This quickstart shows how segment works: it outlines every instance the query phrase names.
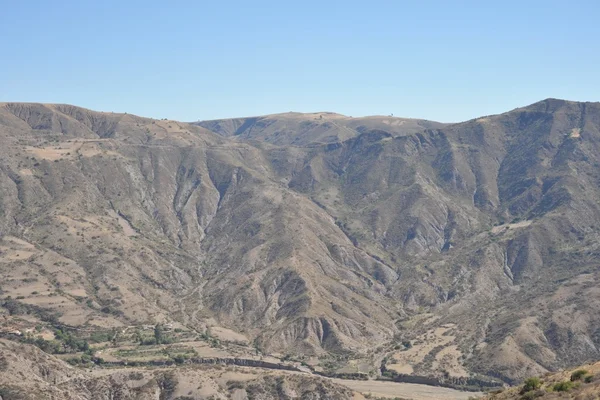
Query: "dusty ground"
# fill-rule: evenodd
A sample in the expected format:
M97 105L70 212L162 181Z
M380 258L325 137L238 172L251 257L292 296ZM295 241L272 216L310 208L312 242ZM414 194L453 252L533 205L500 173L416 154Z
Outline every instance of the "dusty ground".
M412 374L417 367L421 367L428 355L434 353L434 359L429 367L431 371L448 373L452 377L463 377L468 376L468 372L464 368L460 360L462 354L456 345L451 344L456 340L454 332L456 325L452 324L448 324L437 328L432 329L417 337L413 340L410 348L391 353L391 356L386 368L402 374Z
M425 385L402 383L396 383L377 381L356 381L337 379L333 379L334 382L348 387L363 394L370 394L375 396L391 398L397 397L418 400L464 400L483 394L476 392L463 392L452 389Z
M516 223L499 225L492 228L492 233L499 233L505 230L512 229L524 228L530 225L531 225L532 221L521 221Z

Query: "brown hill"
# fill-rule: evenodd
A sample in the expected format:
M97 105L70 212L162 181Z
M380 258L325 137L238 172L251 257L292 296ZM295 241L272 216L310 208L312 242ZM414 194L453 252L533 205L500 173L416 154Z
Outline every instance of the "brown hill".
M508 382L600 357L598 263L600 104L549 99L521 109L453 125L378 117L355 119L329 114L292 114L191 124L119 114L99 113L70 106L8 103L0 106L0 270L4 277L1 285L7 317L24 316L73 326L100 327L174 321L202 333L209 326L234 330L265 352L317 357L315 366L337 371L382 371L391 377L424 376L455 383L501 379Z

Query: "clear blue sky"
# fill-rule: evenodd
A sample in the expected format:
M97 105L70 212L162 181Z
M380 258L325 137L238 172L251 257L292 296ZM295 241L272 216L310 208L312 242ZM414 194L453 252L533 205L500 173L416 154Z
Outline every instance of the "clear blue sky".
M600 102L600 2L583 0L427 1L175 1L0 0L0 101L56 102L73 104L97 110L127 112L150 117L179 119L183 121L295 111L334 111L353 116L384 114L432 119L450 122L501 112L549 97Z

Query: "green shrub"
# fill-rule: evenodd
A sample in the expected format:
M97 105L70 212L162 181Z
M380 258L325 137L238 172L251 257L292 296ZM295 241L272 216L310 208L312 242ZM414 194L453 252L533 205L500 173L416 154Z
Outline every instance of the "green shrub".
M238 381L233 381L231 380L227 382L227 386L229 390L238 389L242 389L244 388L244 384L243 383Z
M571 375L570 379L572 382L577 381L581 379L586 375L588 374L588 371L583 369L579 369L579 370L574 371Z
M592 375L587 375L586 377L585 375L584 382L587 383L591 383L593 380L594 376Z
M524 381L524 386L521 392L522 393L523 393L539 389L541 387L541 383L542 383L540 379L536 377L532 377L527 379Z
M173 357L174 362L177 364L183 364L187 359L188 358L184 355L177 355Z
M66 359L66 361L69 364L74 366L80 364L81 360L79 357L73 357Z
M573 382L567 381L562 381L564 382L559 382L553 385L553 390L557 392L564 392L568 391L573 388L574 384Z

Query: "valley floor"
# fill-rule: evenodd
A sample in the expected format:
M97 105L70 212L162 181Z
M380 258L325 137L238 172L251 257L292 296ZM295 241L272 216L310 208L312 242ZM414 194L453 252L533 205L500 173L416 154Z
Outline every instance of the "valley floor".
M378 397L392 398L399 397L404 399L425 400L465 400L474 397L482 396L482 392L466 392L448 388L417 384L376 381L373 380L365 381L338 379L332 379L334 382L347 387L357 392L364 394L369 394Z

